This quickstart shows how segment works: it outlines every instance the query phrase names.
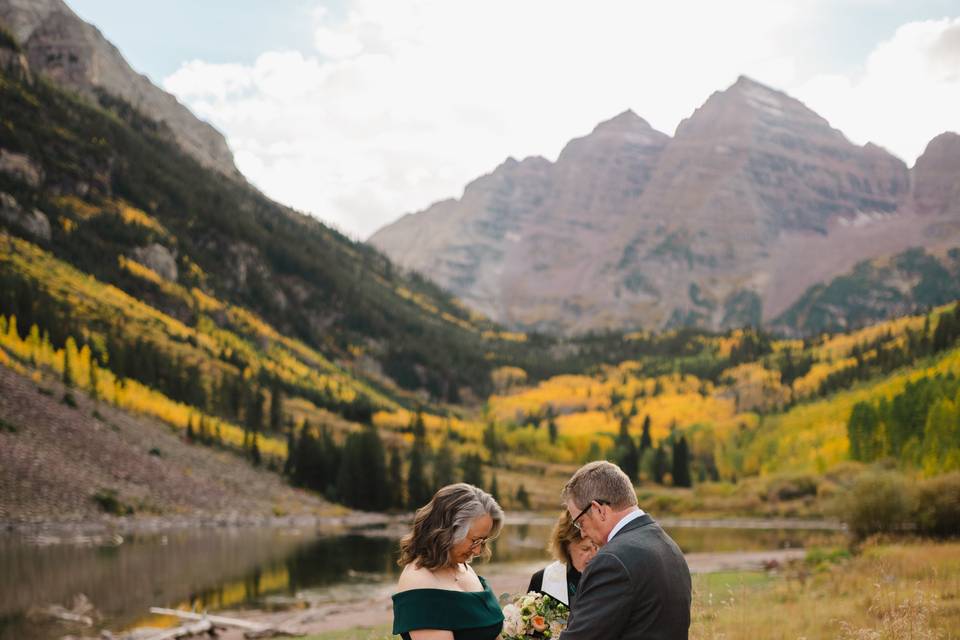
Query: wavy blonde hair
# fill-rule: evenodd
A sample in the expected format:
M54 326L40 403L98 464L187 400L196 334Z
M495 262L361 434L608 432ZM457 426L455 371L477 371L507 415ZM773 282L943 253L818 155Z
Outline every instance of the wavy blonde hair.
M569 545L578 542L582 539L582 534L573 524L572 519L567 510L564 509L561 513L553 527L549 540L547 548L553 558L572 567L572 559L569 552Z
M401 539L398 565L405 566L414 561L420 567L431 570L449 566L451 548L465 539L471 525L476 518L488 515L493 519L493 526L488 539L494 539L501 531L504 515L502 509L490 494L475 486L464 483L457 483L439 489L428 504L417 510L411 532ZM485 559L490 557L490 549L484 546L480 556Z

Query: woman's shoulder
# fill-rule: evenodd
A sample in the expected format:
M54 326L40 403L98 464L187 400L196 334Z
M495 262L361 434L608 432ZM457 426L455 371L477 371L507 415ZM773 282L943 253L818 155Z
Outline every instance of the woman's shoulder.
M431 570L418 566L415 562L407 565L401 573L398 583L398 592L401 592L415 589L432 588L436 588L439 582L437 578Z

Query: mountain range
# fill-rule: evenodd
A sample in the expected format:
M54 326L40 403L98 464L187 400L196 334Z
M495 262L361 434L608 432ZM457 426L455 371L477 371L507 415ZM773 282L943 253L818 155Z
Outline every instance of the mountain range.
M589 135L569 141L554 163L540 156L508 161L467 185L462 196L405 216L375 233L369 241L401 265L429 277L487 316L516 329L572 334L595 330L658 329L689 325L712 329L765 325L792 334L848 327L845 307L834 307L818 296L835 278L849 276L858 264L921 247L952 278L960 273L947 251L960 244L960 135L946 132L933 140L912 168L876 144L856 145L800 101L742 75L731 87L715 93L668 137L630 110L598 125ZM866 282L870 319L878 319L922 305L914 291L916 275L905 274L901 282Z

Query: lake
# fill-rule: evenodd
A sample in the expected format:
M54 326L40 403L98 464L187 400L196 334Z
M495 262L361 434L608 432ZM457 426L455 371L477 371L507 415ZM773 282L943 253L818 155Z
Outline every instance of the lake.
M312 529L280 528L187 529L157 533L83 539L73 543L50 544L49 538L0 534L0 640L48 640L68 635L96 635L89 627L58 621L36 612L52 605L73 608L74 598L83 593L100 615L93 629L107 628L116 631L146 624L166 625L149 614L150 606L218 610L253 607L274 608L354 601L388 588L400 572L395 562L397 541L405 530L404 526L372 527L347 533L326 533ZM686 553L699 554L842 545L844 533L832 530L690 526L685 520L675 524L663 521L667 530ZM493 565L534 564L547 560L545 545L550 529L550 519L535 519L522 523L509 523L493 546Z

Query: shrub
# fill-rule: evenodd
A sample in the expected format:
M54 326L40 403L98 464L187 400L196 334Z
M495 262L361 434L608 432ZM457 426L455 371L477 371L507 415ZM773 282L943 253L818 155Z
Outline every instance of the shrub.
M823 478L831 482L844 489L848 489L852 487L860 476L864 473L867 467L864 463L853 461L844 461L833 467L824 474Z
M18 430L16 426L6 421L7 420L0 419L0 432L16 433Z
M914 515L918 531L922 534L938 537L944 537L960 535L960 471L948 474L923 481L918 485L915 496Z
M816 496L819 482L817 478L809 475L797 475L793 476L784 476L776 477L770 480L767 486L767 497L769 501L787 501Z
M118 498L115 490L111 489L100 489L93 495L93 499L104 512L109 514L122 516L133 514L133 508L121 502Z
M73 408L77 408L77 402L75 398L72 393L68 391L62 398L62 403L69 407Z
M875 472L861 476L847 494L838 503L839 511L838 516L845 521L853 535L858 539L862 539L872 534L898 531L903 529L909 518L907 491L903 477L893 472Z

